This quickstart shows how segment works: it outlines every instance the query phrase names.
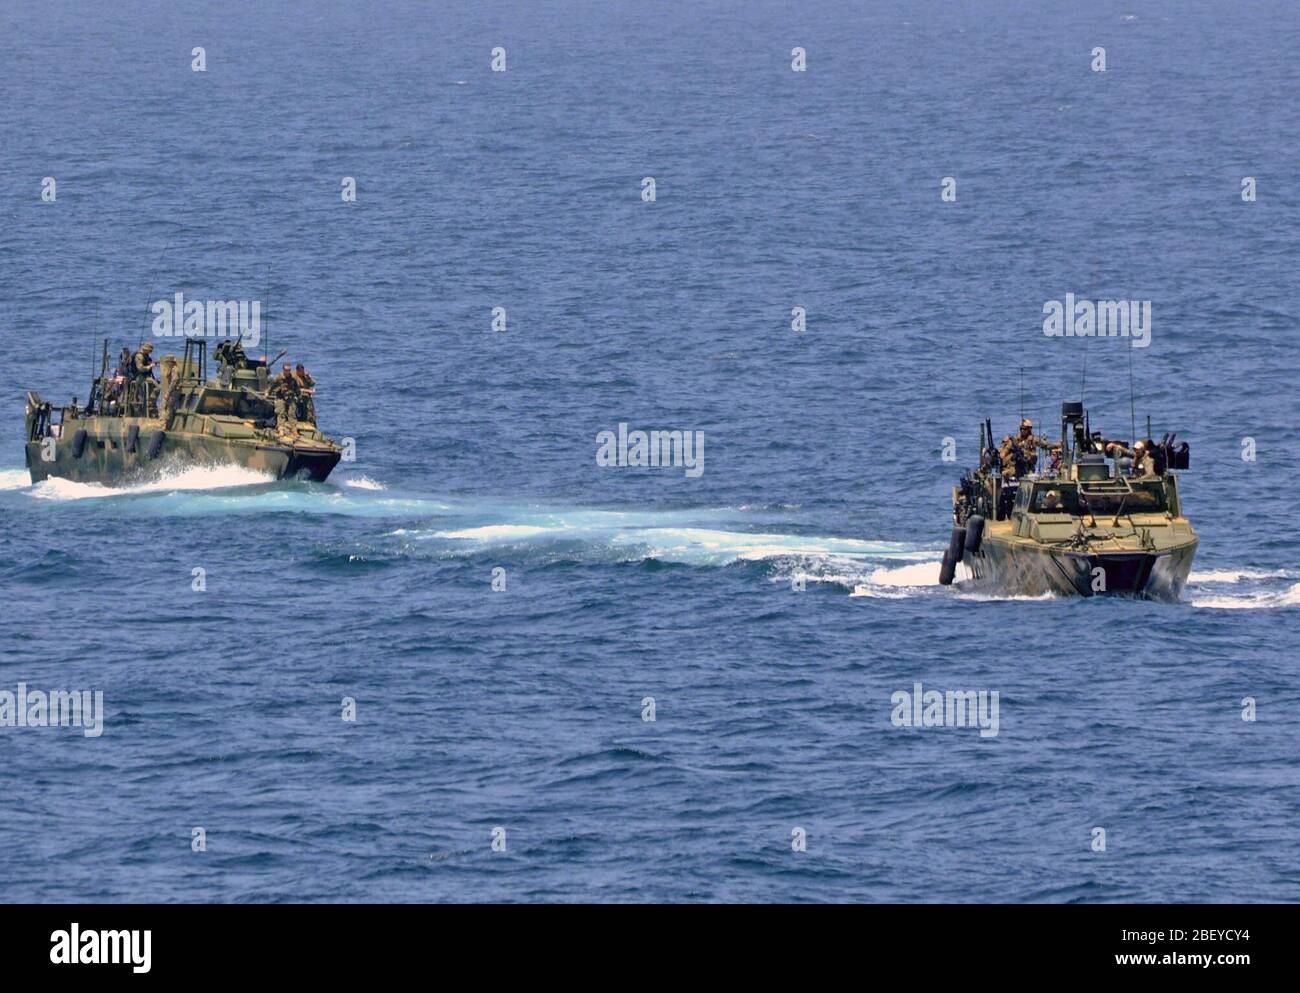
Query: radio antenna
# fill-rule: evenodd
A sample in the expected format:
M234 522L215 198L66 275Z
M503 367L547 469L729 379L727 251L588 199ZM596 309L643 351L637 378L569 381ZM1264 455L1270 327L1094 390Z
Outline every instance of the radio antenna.
M1086 399L1086 376L1088 355L1091 336L1088 336L1085 340L1081 382L1080 399L1081 403L1084 403ZM1096 258L1094 258L1092 273L1092 279L1093 293L1097 294L1098 290L1099 276L1099 264Z
M263 340L265 349L265 354L270 356L269 345L269 297L271 272L272 266L268 261L264 297L266 313L264 324ZM271 373L268 367L268 375Z
M1128 348L1128 357L1130 388L1131 430L1132 441L1136 443L1135 412L1134 385L1133 372L1132 345L1130 341Z
M1022 422L1024 419L1024 414L1023 367L1021 365L1020 370L1020 415Z
M150 302L153 297L153 282L151 282L149 294L145 306L141 332L139 341L137 345L137 352L143 344L145 329L148 325L148 316L150 309ZM159 261L159 270L169 248L171 239L169 238L165 245ZM158 274L155 270L154 279L156 280ZM173 323L174 325L175 315L173 315Z
M1085 339L1085 352L1082 365L1082 375L1080 395L1080 402L1085 404L1086 398L1086 378L1088 354L1088 346L1091 338Z

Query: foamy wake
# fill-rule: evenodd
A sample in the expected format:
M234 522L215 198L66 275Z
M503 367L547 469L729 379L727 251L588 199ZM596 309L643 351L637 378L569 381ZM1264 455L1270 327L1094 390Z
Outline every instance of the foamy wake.
M111 487L98 483L82 483L58 477L50 477L32 486L30 495L39 499L66 501L166 492L211 490L262 484L274 481L272 476L242 467L219 465L180 468L163 474L156 478L123 487Z
M1281 584L1276 581L1293 578L1294 574L1288 570L1240 569L1216 569L1190 573L1186 598L1193 607L1215 609L1268 609L1300 606L1300 583Z
M495 525L441 532L431 535L416 533L420 537L439 537L451 539L477 541L487 543L501 543L523 538L529 538L550 533L555 533L555 529L529 525ZM399 533L410 533L403 529L399 529Z
M1205 583L1237 583L1243 580L1263 580L1284 578L1290 575L1289 571L1281 569L1275 570L1244 569L1239 570L1223 570L1191 571L1188 582L1192 584Z
M810 581L851 583L854 576L861 576L868 560L921 559L935 553L902 543L734 531L690 526L672 527L655 523L655 515L592 511L576 511L537 515L534 520L433 531L401 531L417 540L437 539L468 544L464 550L471 553L495 546L522 544L541 547L549 544L588 545L595 556L602 549L622 561L656 560L693 565L723 565L743 561L786 560L777 579L789 579L797 572L806 572Z
M881 599L898 599L939 594L980 601L1045 600L1057 599L1053 594L1047 593L1037 596L999 594L964 590L957 585L945 588L938 583L942 560L936 558L931 560L909 565L880 567L875 569L852 585L851 596ZM972 577L963 563L956 565L955 583L959 584Z
M377 491L382 491L387 489L386 485L367 476L363 475L362 476L343 479L344 486L359 489Z
M851 595L855 597L870 597L890 599L906 598L927 592L926 587L938 588L941 563L938 559L901 566L876 568L853 584ZM964 564L958 564L956 578L959 582L969 577Z
M1200 608L1229 609L1245 609L1278 608L1300 606L1300 582L1283 591L1262 591L1248 594L1234 595L1206 595L1198 593L1191 595L1189 599L1192 606Z
M31 479L28 470L24 469L6 469L0 470L0 491L19 489L31 486Z
M1300 606L1300 582L1279 589L1276 580L1293 577L1293 572L1283 569L1270 570L1245 568L1209 570L1191 573L1183 599L1195 607L1226 609L1252 609ZM919 595L940 590L938 582L940 562L936 560L901 566L879 567L852 586L852 596L892 599ZM952 592L964 599L1027 600L1053 599L1051 593L1036 597L996 595L961 590L954 585ZM958 564L956 578L957 584L970 577L963 564ZM850 577L827 575L818 579L843 582Z

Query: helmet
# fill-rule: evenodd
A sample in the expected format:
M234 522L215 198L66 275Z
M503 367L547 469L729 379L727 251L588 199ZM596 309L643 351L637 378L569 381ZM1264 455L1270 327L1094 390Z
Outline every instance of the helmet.
M1144 441L1138 440L1140 441L1136 441L1133 447L1135 451L1139 452L1145 450L1146 446Z
M150 342L145 342L142 347L142 351L147 352L152 352L154 345Z
M1032 420L1026 418L1022 420L1020 424L1020 428L1023 429L1027 428L1031 429L1033 428L1033 424Z

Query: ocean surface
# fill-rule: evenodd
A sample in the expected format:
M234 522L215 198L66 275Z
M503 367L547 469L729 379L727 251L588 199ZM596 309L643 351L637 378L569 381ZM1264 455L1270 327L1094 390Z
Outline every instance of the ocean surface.
M1300 899L1300 576L1295 508L1300 23L1292 3L769 2L145 3L8 2L0 14L0 689L102 691L102 736L71 728L0 727L0 901L1291 901ZM23 464L24 394L85 399L93 357L147 337L147 303L175 295L266 301L263 350L304 362L317 379L320 426L357 447L326 484L276 483L237 468L204 467L124 489L29 479ZM1139 433L1177 431L1192 447L1182 495L1202 542L1183 602L994 598L936 585L953 483L975 460L980 419L1008 434L1023 411L1055 434L1060 401L1081 398L1107 436L1130 438L1129 357ZM1152 300L1151 345L1043 334L1043 306L1066 296ZM999 693L1000 730L894 727L890 697L915 685ZM598 466L597 434L619 427L704 432L704 470Z

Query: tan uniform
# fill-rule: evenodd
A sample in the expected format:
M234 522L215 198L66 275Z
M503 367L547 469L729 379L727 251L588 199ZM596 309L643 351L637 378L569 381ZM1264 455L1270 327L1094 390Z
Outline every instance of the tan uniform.
M300 388L299 417L306 422L314 425L316 421L314 402L310 391L314 389L316 382L305 369L301 372L295 371L294 375Z
M143 350L135 352L132 360L134 369L134 375L138 378L150 378L155 364L148 353Z
M169 406L172 402L175 388L179 363L175 355L166 355L160 362L161 374L161 387L159 403L159 410L162 417L166 419L170 413Z
M157 400L157 384L152 375L155 364L149 353L142 349L134 353L132 360L133 376L136 381L140 383L138 396L143 400L146 412L152 409Z
M1111 450L1114 455L1130 457L1133 461L1132 476L1144 478L1153 478L1158 476L1155 459L1149 449L1144 449L1140 457L1135 449L1131 449L1116 443Z
M1007 436L1003 440L998 452L1001 463L1001 469L1003 477L1015 477L1019 475L1019 465L1020 459L1019 450L1011 436Z
M274 403L277 422L277 431L283 435L298 436L297 407L301 391L296 378L292 373L282 373L273 380L268 392Z
M1037 467L1038 456L1036 452L1040 449L1052 451L1059 447L1040 436L1031 434L1027 436L1019 435L1013 440L1021 454L1021 460L1026 472L1034 472Z

